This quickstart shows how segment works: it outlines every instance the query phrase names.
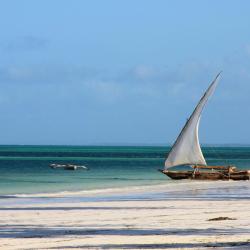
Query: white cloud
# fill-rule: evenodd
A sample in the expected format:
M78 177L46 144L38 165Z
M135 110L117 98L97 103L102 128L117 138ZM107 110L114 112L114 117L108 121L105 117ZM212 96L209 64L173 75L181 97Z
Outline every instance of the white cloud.
M132 102L140 100L141 103L148 103L152 101L156 103L164 100L169 103L177 102L184 103L188 99L193 102L198 100L201 95L220 69L224 69L222 76L224 90L215 93L228 101L232 99L248 98L248 92L250 84L250 74L248 64L232 65L233 58L227 59L217 65L213 62L200 63L198 62L192 62L174 67L158 67L150 65L138 65L130 69L123 70L123 72L111 74L104 70L88 68L80 65L30 65L13 65L0 68L0 84L16 84L23 88L25 84L28 84L27 93L23 98L27 97L30 88L39 89L41 93L46 93L46 98L51 94L58 93L57 99L66 99L83 98L91 102L97 102L111 104L118 104L127 100ZM16 91L13 87L12 91Z
M145 79L147 79L153 77L156 73L157 75L157 73L153 67L144 65L139 65L135 67L132 72L133 72L136 78L144 80Z
M82 91L86 91L90 96L96 100L104 102L112 103L122 98L122 94L124 91L123 87L124 88L125 87L120 84L111 81L97 80L87 80L83 81L82 86L83 87Z

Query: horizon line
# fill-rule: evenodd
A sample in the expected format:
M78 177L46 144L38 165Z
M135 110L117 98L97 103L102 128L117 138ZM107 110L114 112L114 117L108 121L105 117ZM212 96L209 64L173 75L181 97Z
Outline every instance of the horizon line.
M43 146L49 146L53 147L58 146L64 147L62 146L81 147L88 147L94 146L98 147L98 146L102 147L106 146L113 147L120 147L125 146L127 147L132 146L130 147L151 146L170 147L174 144L170 143L92 143L88 144L0 144L0 147L9 146L32 146L36 147ZM200 145L202 146L200 147L224 147L222 146L231 147L235 147L233 146L242 147L250 147L250 143L205 143Z

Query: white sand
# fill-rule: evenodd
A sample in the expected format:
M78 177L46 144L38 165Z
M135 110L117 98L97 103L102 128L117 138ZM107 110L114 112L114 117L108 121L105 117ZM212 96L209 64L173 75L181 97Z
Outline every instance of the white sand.
M208 200L200 199L194 199L190 197L177 200L172 199L166 200L143 200L84 202L41 203L30 205L28 204L1 206L0 211L0 248L5 250L10 249L100 249L168 249L199 249L213 246L217 248L234 246L235 249L250 248L250 200L246 198L228 200L230 199L217 200L212 198ZM236 220L207 221L218 216L229 217Z

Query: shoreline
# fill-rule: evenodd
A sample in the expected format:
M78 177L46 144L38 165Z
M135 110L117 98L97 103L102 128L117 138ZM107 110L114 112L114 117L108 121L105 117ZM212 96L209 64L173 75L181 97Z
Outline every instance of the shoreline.
M179 249L183 248L188 249L226 249L246 249L250 247L250 219L248 209L250 205L250 181L244 181L226 181L211 182L191 181L189 182L176 182L172 185L167 184L154 186L132 187L125 189L94 191L88 194L84 193L64 193L59 196L55 194L44 196L40 195L27 197L0 199L0 212L1 216L0 223L0 249L8 250L21 249L45 249ZM217 218L230 218L217 221L209 220Z
M249 187L250 181L235 181L231 180L227 181L220 180L216 181L190 180L183 180L171 181L167 180L164 184L159 184L143 185L145 184L117 187L109 188L101 188L85 190L75 190L52 192L26 193L0 195L0 201L5 199L26 198L60 198L89 197L93 197L115 195L119 196L125 195L136 194L140 195L145 194L150 194L154 195L156 193L167 193L178 199L179 193L182 192L182 194L187 194L194 191L203 190L203 189L207 191L215 189L226 188L240 188L243 190ZM250 196L250 190L246 193ZM241 194L237 194L238 197Z

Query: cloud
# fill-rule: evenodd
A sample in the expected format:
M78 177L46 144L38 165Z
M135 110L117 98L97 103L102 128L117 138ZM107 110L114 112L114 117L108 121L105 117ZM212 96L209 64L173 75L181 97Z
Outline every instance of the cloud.
M247 55L246 50L241 50L242 54L238 53L235 55L224 59L219 62L202 62L194 61L176 66L158 66L142 64L113 73L107 70L90 68L82 65L47 65L43 64L39 65L11 65L0 68L0 85L15 85L16 90L12 89L14 91L18 91L18 86L22 88L27 85L27 93L23 98L29 94L29 88L38 89L48 98L49 94L53 95L53 100L57 99L58 101L78 99L83 98L91 103L97 103L110 105L128 102L142 103L140 105L149 105L159 103L172 104L176 102L181 103L191 103L192 106L197 102L217 73L223 68L222 79L223 83L219 85L220 90L216 94L220 96L219 101L224 99L228 102L235 100L241 101L249 99L247 94L250 89L249 84L250 80L249 63L246 59L243 64L235 63L239 61Z
M82 82L81 87L82 85L82 92L86 91L88 96L92 96L90 97L95 101L99 101L109 103L113 103L123 98L125 89L124 90L124 86L115 82L109 81L105 81L98 79L93 80L87 79L86 80Z
M0 108L6 122L1 126L12 126L14 131L14 125L22 123L24 128L33 126L34 135L41 133L41 128L47 128L46 134L49 139L58 133L58 139L72 132L79 141L83 141L87 138L104 140L112 140L112 136L121 136L126 133L134 136L133 130L143 138L152 130L152 138L164 138L172 138L176 135L206 89L220 69L224 70L222 80L208 109L206 109L207 114L203 118L203 130L212 124L227 126L228 130L233 130L236 126L236 122L247 124L240 112L244 109L244 114L250 106L249 98L250 82L247 60L243 63L237 63L243 55L238 55L230 58L226 58L220 62L192 62L176 66L159 66L142 64L119 71L90 68L83 65L68 65L62 64L54 65L42 64L22 65L18 64L0 67ZM211 120L220 120L220 123L211 124ZM16 134L22 134L22 131Z
M181 67L177 70L172 70L166 67L158 67L150 65L138 65L134 67L115 74L111 74L105 70L93 69L82 66L52 65L54 66L44 65L21 66L13 65L8 67L0 68L0 85L13 85L15 88L9 88L6 94L12 96L2 100L25 99L33 99L33 95L39 90L39 96L35 97L42 100L49 99L54 102L73 101L77 100L81 103L81 99L93 104L118 105L128 102L144 106L157 105L157 103L166 102L170 103L177 102L184 103L186 98L192 101L197 101L203 91L199 83L199 78L195 78L192 69L196 74L198 70L194 65L191 66ZM20 95L19 88L27 92L24 94ZM207 86L207 80L204 86Z
M16 65L12 65L10 66L0 67L0 84L11 84L15 83L20 84L36 84L34 85L40 84L44 85L49 84L55 84L70 83L79 82L86 79L95 79L99 74L98 70L90 69L86 67L81 66L53 65L22 65L24 66Z
M133 75L134 73L135 78L138 79L142 80L150 78L153 78L158 72L151 66L143 65L139 65L135 67L131 71Z

